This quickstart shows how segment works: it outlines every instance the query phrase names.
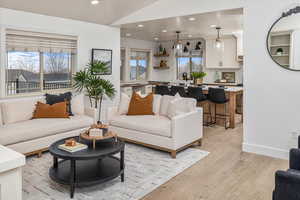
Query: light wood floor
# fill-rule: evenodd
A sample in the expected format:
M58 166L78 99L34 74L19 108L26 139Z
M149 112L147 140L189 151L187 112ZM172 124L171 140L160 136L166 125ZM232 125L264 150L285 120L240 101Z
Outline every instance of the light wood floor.
M240 124L234 129L230 129L226 130L222 127L210 127L204 129L204 136L203 145L199 148L211 152L208 156L182 173L172 179L145 197L144 200L272 200L271 196L274 185L274 172L279 169L285 169L289 166L287 161L241 152L242 134L242 124Z

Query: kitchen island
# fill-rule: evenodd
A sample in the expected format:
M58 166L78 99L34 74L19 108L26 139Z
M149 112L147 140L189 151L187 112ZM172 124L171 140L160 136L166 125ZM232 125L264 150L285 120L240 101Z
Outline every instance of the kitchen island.
M229 86L231 87L226 87L224 88L226 95L229 100L229 104L228 113L227 113L229 116L229 127L231 128L235 128L236 118L236 113L238 106L242 106L242 98L241 98L243 94L243 87ZM203 88L203 92L204 94L208 94L208 88L211 87L219 87L217 86L204 86ZM242 120L243 120L243 116L242 115ZM242 110L241 113L242 114ZM238 100L240 101L237 101Z

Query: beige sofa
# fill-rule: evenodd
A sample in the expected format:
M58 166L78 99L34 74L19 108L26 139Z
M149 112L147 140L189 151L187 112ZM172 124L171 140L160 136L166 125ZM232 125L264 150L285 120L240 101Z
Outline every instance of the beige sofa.
M89 108L89 109L84 108L84 99L83 95L79 95L72 98L72 111L74 115L67 119L31 119L37 101L45 101L43 97L37 98L31 98L0 101L0 144L8 147L18 152L28 155L37 154L41 155L42 152L47 150L48 147L55 141L67 137L71 137L77 135L82 131L91 125L94 121L96 113L94 109Z
M202 108L196 108L196 99L186 98L182 98L182 100L176 103L183 105L188 105L188 110L182 113L178 113L171 117L167 115L169 105L174 97L166 95L164 96L154 95L153 108L155 115L147 115L129 116L121 112L120 112L120 105L117 107L112 107L108 108L107 117L109 124L109 129L117 133L117 135L127 141L168 152L170 152L172 157L176 159L176 153L196 143L200 145L203 134L203 127L202 123L203 119L203 113ZM122 95L120 104L124 104L122 98Z

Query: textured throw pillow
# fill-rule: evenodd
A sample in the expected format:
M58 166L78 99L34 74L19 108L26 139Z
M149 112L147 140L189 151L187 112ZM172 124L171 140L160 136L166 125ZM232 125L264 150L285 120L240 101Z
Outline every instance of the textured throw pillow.
M159 115L161 100L162 96L160 95L155 94L153 100L153 112L156 114L154 115Z
M131 98L131 100L129 106L127 115L154 115L153 110L153 93L151 93L145 97L143 98L138 94L134 92Z
M67 103L66 102L62 102L51 105L42 103L41 102L37 102L35 111L34 111L33 115L33 119L42 118L69 118L69 116L68 112L66 112L67 107Z
M73 97L72 96L71 105L72 113L75 115L84 115L84 96L83 94L79 94L77 95Z
M57 95L49 94L45 94L46 100L46 104L52 105L56 103L65 102L66 100L67 104L67 111L71 117L73 115L71 106L72 94L71 92L67 92L62 94Z
M171 101L175 99L175 97L174 96L164 95L161 98L160 109L159 114L163 116L167 116L168 108L169 105Z
M126 115L128 112L128 110L130 102L130 97L126 94L125 93L121 93L120 101L118 109L118 113L121 115Z
M168 118L172 119L172 118L177 116L178 115L179 115L189 112L188 105L187 107L183 98L178 98L173 100L169 103L167 114Z

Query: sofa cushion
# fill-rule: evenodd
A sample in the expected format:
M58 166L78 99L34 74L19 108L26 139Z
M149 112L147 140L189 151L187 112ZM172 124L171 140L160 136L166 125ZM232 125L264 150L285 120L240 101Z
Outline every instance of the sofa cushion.
M26 141L43 137L57 134L74 130L82 128L89 127L93 123L93 119L86 116L82 116L76 115L69 118L49 119L36 119L5 125L0 128L0 144L4 145L8 145Z
M44 102L45 101L41 99L43 98L31 98L29 99L22 99L7 101L6 101L2 103L1 102L3 122L5 124L9 124L24 121L29 120L32 118L34 110L35 110L35 105L37 102L38 101Z
M167 137L171 137L171 120L169 120L169 118L162 116L155 115L151 115L133 116L122 115L114 117L110 122L110 125L127 129L130 129L142 132L150 133L151 134L163 136Z

